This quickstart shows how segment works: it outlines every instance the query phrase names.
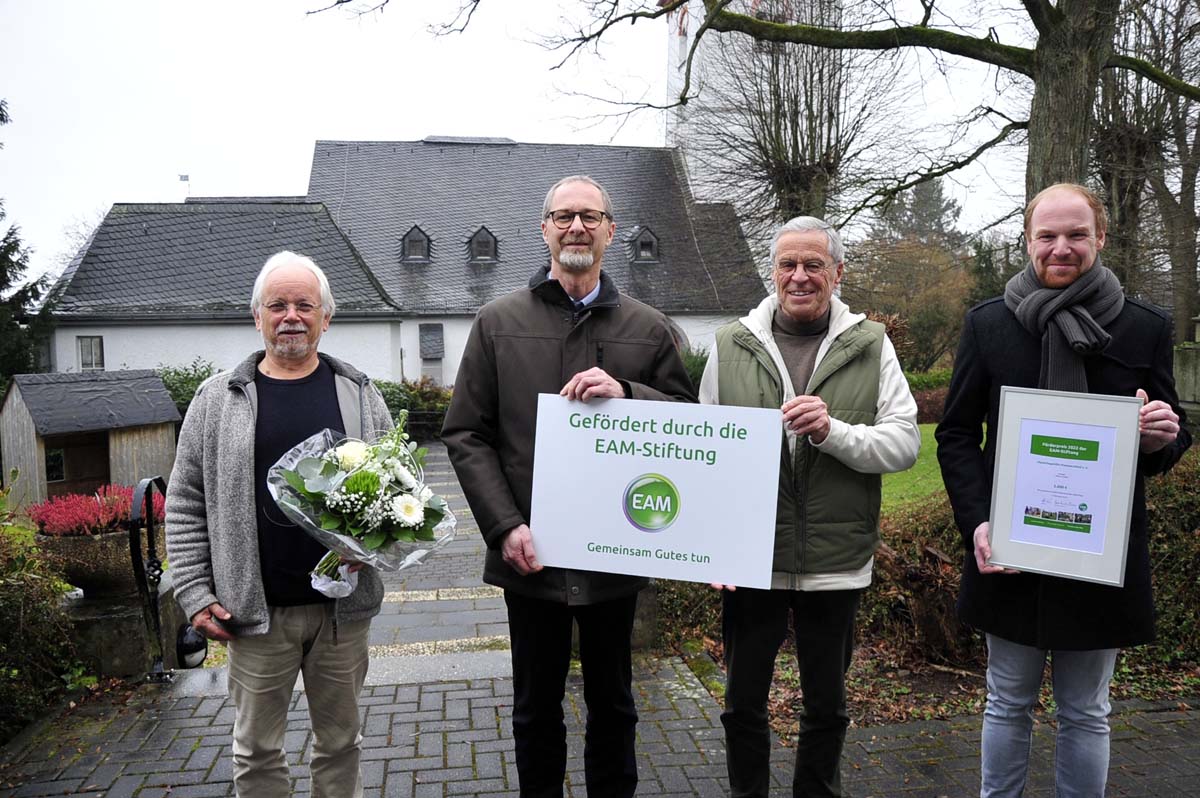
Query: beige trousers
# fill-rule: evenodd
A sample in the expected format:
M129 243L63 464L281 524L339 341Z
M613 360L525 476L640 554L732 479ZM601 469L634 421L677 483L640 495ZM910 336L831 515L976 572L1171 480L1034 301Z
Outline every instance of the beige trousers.
M313 735L311 762L312 798L362 798L362 785L359 765L362 736L357 700L368 669L368 620L338 624L336 645L333 638L333 603L271 608L269 634L235 638L229 645L229 692L236 708L233 735L233 775L236 794L242 798L286 798L291 792L289 770L283 747L288 712L298 673L302 671Z

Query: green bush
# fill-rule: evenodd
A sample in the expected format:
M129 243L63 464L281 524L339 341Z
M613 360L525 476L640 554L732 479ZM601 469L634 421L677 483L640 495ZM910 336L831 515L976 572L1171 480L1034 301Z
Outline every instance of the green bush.
M8 490L0 491L0 743L5 742L44 712L47 705L66 685L76 667L69 621L62 609L59 579L29 540L29 535L13 525L13 514L7 510Z
M904 372L910 388L913 392L930 390L948 387L952 373L952 369L947 368L943 369L933 369L923 372Z
M177 408L181 416L185 416L196 391L202 382L212 376L216 371L215 365L198 357L188 365L180 367L160 365L156 370Z
M1137 655L1172 664L1200 663L1200 449L1193 447L1167 475L1146 480L1146 493L1149 516L1149 543L1157 616L1158 644L1138 650Z
M408 431L415 440L428 440L439 437L444 420L444 416L452 395L451 387L441 385L424 376L418 381L397 381L373 380L374 384L380 391L394 420L403 409L409 411Z
M694 387L698 393L701 380L708 358L708 350L691 346L679 350L685 366Z
M678 652L686 641L700 638L721 639L721 595L707 584L663 579L657 579L656 583L657 597L657 646Z

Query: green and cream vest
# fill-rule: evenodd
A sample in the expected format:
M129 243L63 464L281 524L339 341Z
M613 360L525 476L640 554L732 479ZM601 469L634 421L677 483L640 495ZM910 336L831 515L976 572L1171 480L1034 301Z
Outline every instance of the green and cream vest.
M851 571L865 567L879 543L878 525L881 495L881 476L857 472L821 451L804 438L797 440L793 452L784 433L781 437L781 457L773 569L774 573L817 574ZM823 398L830 416L849 424L873 425L877 414L880 361L885 334L883 325L864 319L840 334L818 362L805 393ZM718 394L719 404L777 409L783 403L784 385L771 354L745 325L737 321L718 330L715 341L719 358Z

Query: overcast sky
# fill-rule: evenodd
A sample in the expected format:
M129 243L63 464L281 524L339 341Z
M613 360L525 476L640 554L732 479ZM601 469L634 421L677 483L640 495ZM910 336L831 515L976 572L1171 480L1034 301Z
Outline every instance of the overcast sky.
M641 113L623 126L597 118L614 108L566 92L665 102L668 30L665 20L621 26L606 33L600 56L588 54L553 72L562 55L537 46L542 36L563 30L559 6L579 15L579 0L490 0L481 4L466 34L434 37L428 26L453 19L459 0L393 0L384 12L361 16L339 9L309 15L323 0L0 0L0 29L6 33L0 52L0 98L7 99L12 123L0 129L0 189L9 223L19 225L36 273L55 268L71 247L67 230L89 230L113 202L175 202L191 195L305 195L315 139L416 140L432 135L505 137L530 142L664 145L664 121L660 113ZM960 61L944 74L928 68L907 104L928 124L979 101L994 77ZM947 184L947 190L967 206L963 226L988 222L1005 202L996 188L1021 177L1017 164L981 166Z
M606 110L596 102L568 96L558 89L610 95L617 86L630 99L664 100L667 31L663 21L624 28L607 38L602 60L589 56L558 71L549 70L562 57L537 46L538 36L559 29L555 0L483 3L465 34L438 38L428 32L428 24L453 18L456 0L392 1L384 13L359 17L339 9L308 16L321 0L108 0L0 0L0 73L12 123L0 129L0 193L9 224L19 224L36 272L48 269L66 247L63 229L93 222L114 202L172 202L193 195L304 195L315 139L414 140L430 135L497 136L523 141L663 145L661 115L645 113L619 130L614 122L587 127L586 119Z

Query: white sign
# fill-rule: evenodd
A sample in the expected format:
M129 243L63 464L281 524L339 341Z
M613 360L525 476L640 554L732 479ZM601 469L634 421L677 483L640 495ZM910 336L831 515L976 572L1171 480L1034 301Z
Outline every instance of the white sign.
M1139 398L1027 389L1003 386L1001 396L991 514L991 564L1045 574L1121 586L1123 582L1137 458Z
M530 528L539 562L567 568L764 588L770 588L783 419L779 410L616 399L594 400L584 403L549 394L539 394Z

